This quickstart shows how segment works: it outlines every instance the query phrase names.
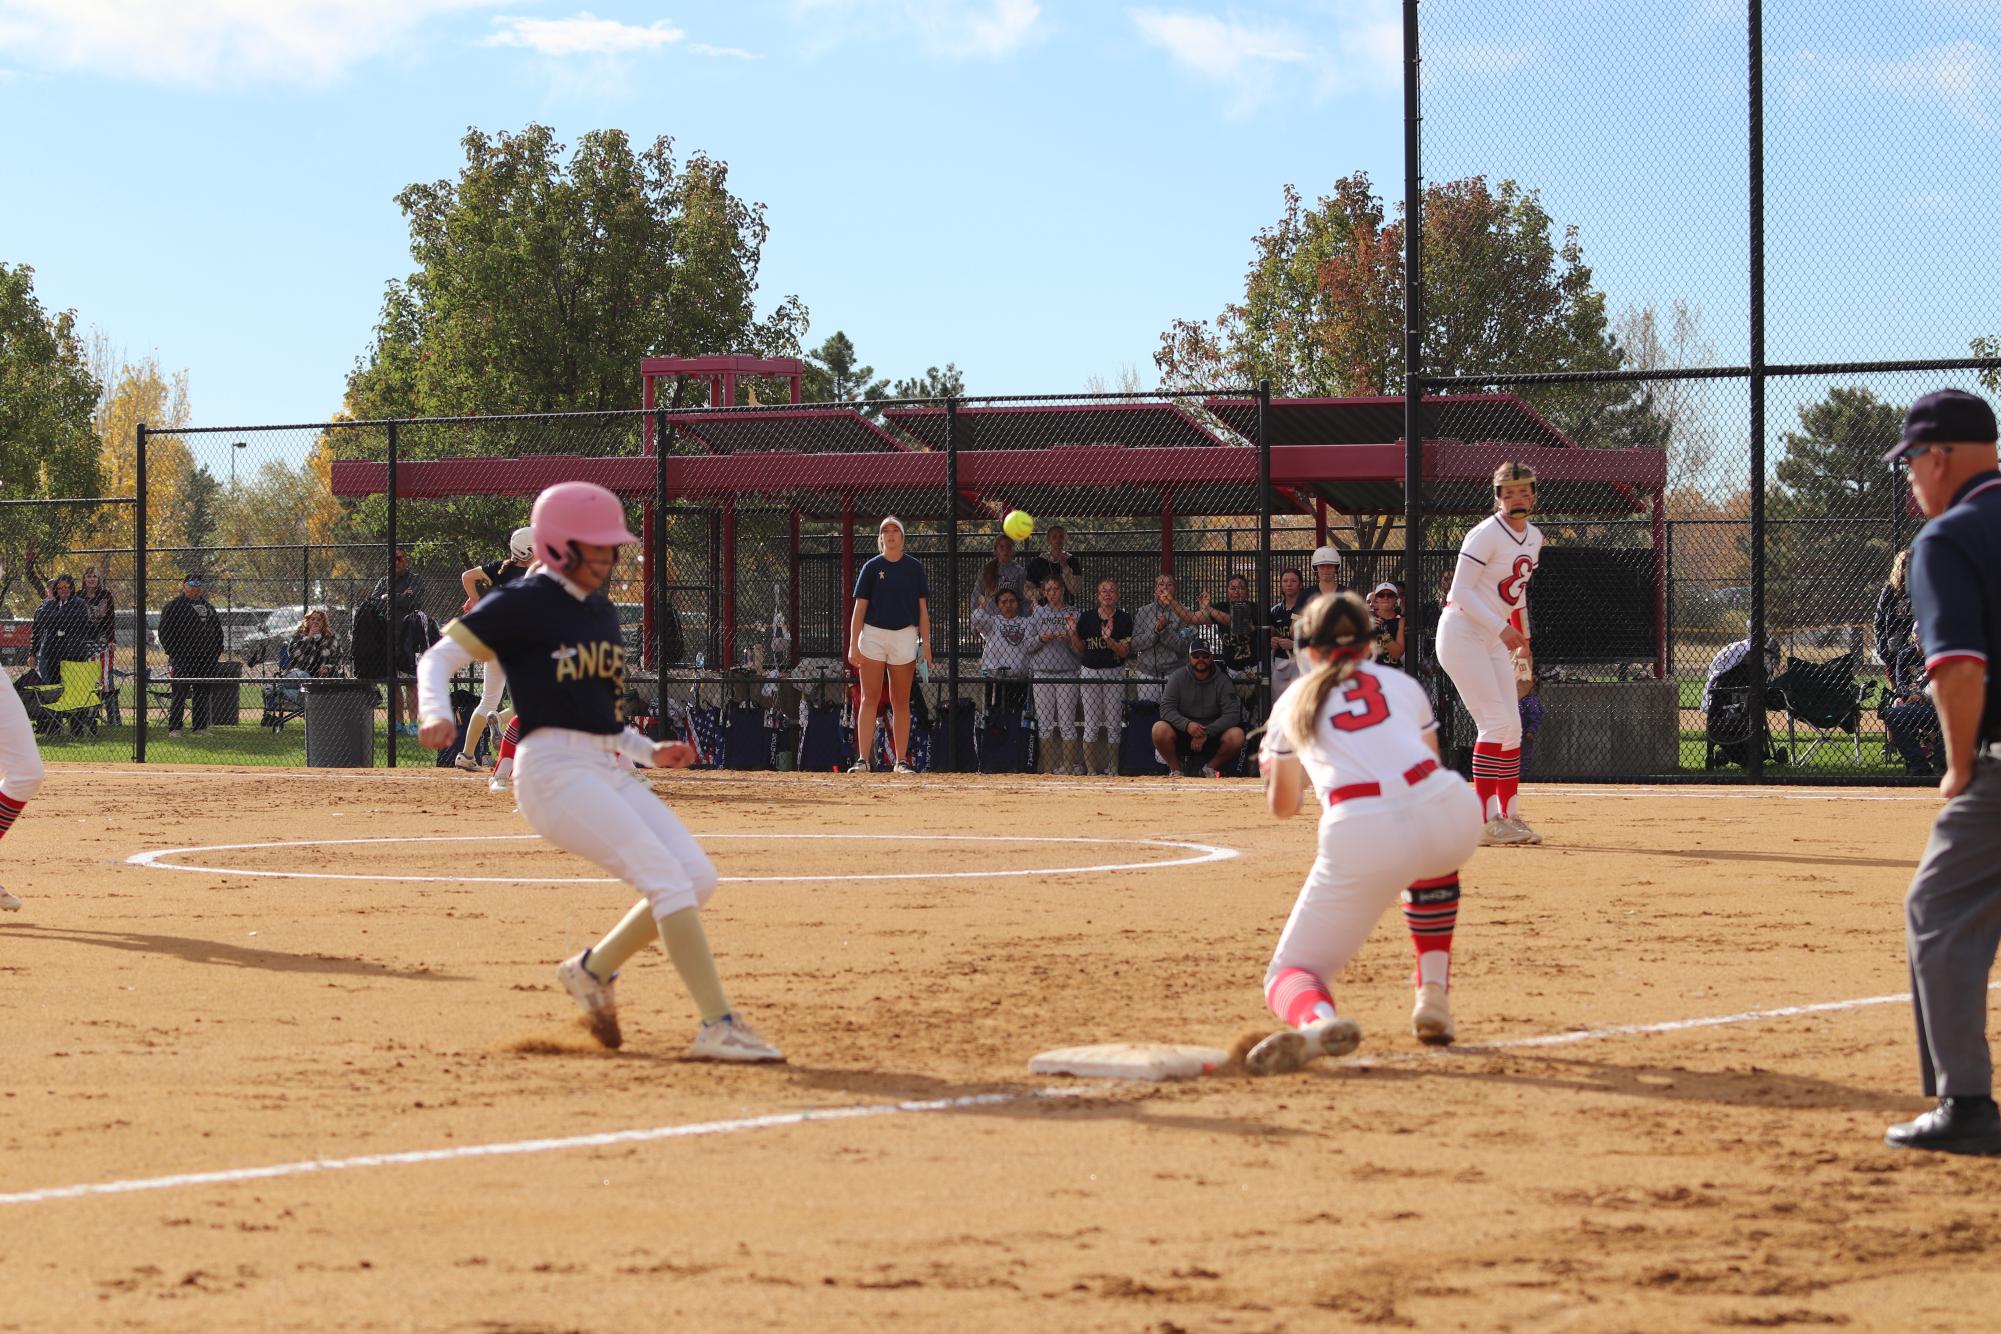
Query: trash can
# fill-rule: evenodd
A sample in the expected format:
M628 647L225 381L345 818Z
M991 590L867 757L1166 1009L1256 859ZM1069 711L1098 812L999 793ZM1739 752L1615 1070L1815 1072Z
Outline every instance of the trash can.
M304 729L308 767L372 767L374 752L374 727L377 693L373 683L348 679L313 679L302 682L304 694Z
M211 726L236 726L240 724L241 701L241 680L245 665L237 660L216 663L211 675L231 679L214 682L204 687L209 693L210 703L209 721Z

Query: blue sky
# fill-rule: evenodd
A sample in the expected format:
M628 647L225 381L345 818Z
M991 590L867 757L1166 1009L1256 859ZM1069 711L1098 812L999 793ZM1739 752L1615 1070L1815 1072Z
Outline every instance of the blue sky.
M1158 332L1175 316L1211 316L1240 288L1251 233L1276 216L1284 183L1318 195L1340 174L1364 169L1394 198L1402 169L1398 5L1389 0L1121 4L1030 0L747 0L728 6L461 0L0 0L0 118L10 150L0 216L0 260L34 265L45 304L74 309L120 348L189 371L196 419L209 424L318 420L337 408L345 373L367 345L385 281L408 271L405 225L391 197L407 183L455 174L462 131L550 123L565 139L608 125L728 159L738 192L770 207L763 304L796 292L813 311L809 343L844 328L880 374L901 375L956 360L975 392L1067 391L1134 365L1148 381ZM1961 354L1971 334L2001 328L1989 263L1997 208L1993 116L2001 114L2001 25L1985 3L1813 5L1768 2L1774 359ZM1553 216L1576 225L1612 305L1698 303L1719 361L1743 357L1742 7L1624 0L1435 0L1427 5L1427 174L1513 176L1541 188Z

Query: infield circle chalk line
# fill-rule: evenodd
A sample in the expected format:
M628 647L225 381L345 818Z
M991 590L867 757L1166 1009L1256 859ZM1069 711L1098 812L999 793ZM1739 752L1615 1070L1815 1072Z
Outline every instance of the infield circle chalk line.
M741 876L720 876L721 883L795 883L1002 878L1158 869L1225 861L1241 855L1237 849L1184 840L1071 836L837 833L707 833L696 835L700 841L755 840L958 842L988 844L1054 844L1169 848L1193 854L1164 860L1058 867L957 871ZM528 877L396 875L236 868L186 864L162 859L209 852L302 847L383 844L516 841L541 840L540 834L391 836L317 840L289 840L148 850L127 856L126 863L151 869L220 875L407 883L590 885L621 883L611 877Z
M254 1167L80 1184L0 1194L0 1207L207 1185L218 1185L361 1169L543 1153L789 1127L809 1123L969 1109L1093 1095L1099 1089L1084 1087L989 1093L952 1098L828 1108L641 1129L301 1161ZM1859 1009L1910 1001L1909 993L1792 1006L1652 1024L1624 1025L1455 1047L1432 1055L1443 1056L1561 1045L1606 1038L1661 1033Z

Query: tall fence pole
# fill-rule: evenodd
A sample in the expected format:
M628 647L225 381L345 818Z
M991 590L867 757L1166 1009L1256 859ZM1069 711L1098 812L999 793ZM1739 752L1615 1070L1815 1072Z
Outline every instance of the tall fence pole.
M1404 403L1404 583L1410 597L1421 600L1425 586L1421 562L1425 544L1422 481L1423 274L1421 244L1422 201L1419 0L1403 0L1404 65L1405 271ZM1415 668L1419 641L1407 636L1406 660Z
M1765 281L1763 98L1762 73L1762 0L1748 0L1748 62L1749 288L1750 570L1750 599L1748 633L1751 688L1751 732L1746 776L1754 782L1764 778L1766 662L1764 648L1767 634L1765 470L1766 466Z
M1271 567L1273 491L1272 484L1272 456L1268 429L1270 398L1270 383L1268 379L1259 382L1255 428L1258 456L1258 546L1256 560L1256 586L1259 590L1258 597L1273 596ZM1257 666L1268 687L1272 678L1271 635L1261 635Z
M397 730L400 725L399 684L397 673L397 652L401 628L397 615L396 576L399 441L397 423L392 421L387 424L386 458L387 470L386 479L388 563L386 620L388 704L387 766L397 767L398 759Z
M942 623L945 628L947 693L942 712L945 725L945 770L955 772L958 767L956 713L959 697L959 534L957 516L957 501L959 493L957 426L959 399L949 396L945 402L946 536L946 599ZM938 636L938 623L934 622L932 633L934 644Z
M654 642L653 653L656 675L656 719L664 719L667 712L667 679L669 644L669 614L667 582L667 559L666 506L668 497L667 436L667 414L665 408L656 411L654 436L655 448L654 499L648 558L651 569L650 590Z
M135 428L134 613L135 634L134 763L146 762L148 731L149 697L147 610L147 547L148 543L147 474L148 433L146 424L141 422Z

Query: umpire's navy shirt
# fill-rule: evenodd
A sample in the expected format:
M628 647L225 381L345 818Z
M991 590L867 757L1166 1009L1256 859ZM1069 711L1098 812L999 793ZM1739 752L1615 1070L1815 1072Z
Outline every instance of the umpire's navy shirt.
M544 572L509 582L486 595L473 610L448 625L443 632L481 659L497 659L504 667L524 737L541 728L552 727L603 735L618 734L624 727L624 648L616 609L601 592L583 596L554 574Z
M1986 741L2001 740L2001 675L1990 660L2001 651L2001 472L1986 471L1968 480L1946 511L1925 525L1913 543L1909 574L1910 594L1929 671L1950 660L1975 660L1987 667L1985 705L1979 736Z
M880 554L866 561L858 574L853 593L854 600L868 602L864 623L882 630L898 630L917 625L920 618L919 601L928 598L928 583L923 567L915 558L906 554L892 563Z

